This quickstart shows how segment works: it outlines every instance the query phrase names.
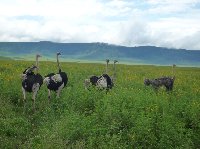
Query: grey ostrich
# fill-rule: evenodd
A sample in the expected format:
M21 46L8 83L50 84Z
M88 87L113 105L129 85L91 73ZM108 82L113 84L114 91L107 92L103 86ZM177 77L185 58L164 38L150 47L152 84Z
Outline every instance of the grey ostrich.
M168 76L161 77L154 79L145 79L144 82L145 86L149 86L150 85L156 90L158 90L159 87L164 86L166 89L166 91L172 91L173 89L174 82L175 80L174 69L176 66L174 63L172 66L172 77Z
M41 75L38 73L39 67L38 58L41 57L41 56L37 54L36 57L36 65L31 66L33 67L28 67L27 70L26 68L22 75L22 90L24 98L23 97L24 104L24 108L25 110L26 100L26 92L32 92L33 94L32 98L33 102L33 109L35 112L35 102L36 96L39 90L43 83L43 79ZM34 70L36 70L36 74L35 75Z

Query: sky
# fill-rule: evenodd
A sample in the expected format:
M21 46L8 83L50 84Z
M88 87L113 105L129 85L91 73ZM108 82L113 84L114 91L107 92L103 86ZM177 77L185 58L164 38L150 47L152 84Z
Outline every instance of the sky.
M200 50L200 0L0 0L0 42L9 42L13 41L18 42L28 42L43 41L62 42L66 43L71 42L75 43L80 42L101 42L119 45L130 46L143 46L147 45L171 48L195 50Z

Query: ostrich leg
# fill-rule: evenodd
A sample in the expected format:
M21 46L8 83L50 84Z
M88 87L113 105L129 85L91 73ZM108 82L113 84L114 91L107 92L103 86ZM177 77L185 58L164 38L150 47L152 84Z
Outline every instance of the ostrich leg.
M57 93L57 98L61 97L60 96L60 93L61 91L64 87L64 83L58 88Z
M33 91L33 98L32 96L33 104L33 110L35 113L35 99L40 86L39 83L35 83L37 84L34 84L32 89Z
M23 112L25 112L26 102L26 92L24 88L22 86L23 97L24 95L23 101L24 107Z
M58 69L60 70L61 69L60 66L59 60L58 56L62 54L58 52L57 55L57 61Z
M48 97L50 103L51 95L51 91L52 90L48 89Z

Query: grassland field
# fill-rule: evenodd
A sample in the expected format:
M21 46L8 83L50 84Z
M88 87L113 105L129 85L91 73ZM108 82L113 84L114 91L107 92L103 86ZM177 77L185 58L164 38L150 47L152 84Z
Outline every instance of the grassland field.
M83 86L83 80L92 75L100 75L105 72L105 65L101 64L84 63L74 63L64 62L60 64L63 71L67 72L69 79L68 86L61 92L61 96L58 100L53 92L50 104L48 101L48 95L46 85L42 86L36 98L36 112L32 112L32 102L31 98L32 94L28 94L27 99L27 104L25 112L23 108L23 98L21 88L21 80L20 75L26 68L34 63L33 61L25 61L3 60L0 63L0 148L55 148L106 148L137 148L168 149L172 148L195 149L200 148L200 68L176 67L175 72L176 77L173 92L167 93L163 87L157 93L150 87L145 87L143 83L144 78L154 78L162 76L172 76L171 66L163 66L127 65L117 64L117 77L114 88L107 93L93 88L89 91L85 90ZM57 72L57 66L55 62L40 62L40 68L39 72L43 76L51 72ZM109 75L113 75L112 66L110 63L109 68Z

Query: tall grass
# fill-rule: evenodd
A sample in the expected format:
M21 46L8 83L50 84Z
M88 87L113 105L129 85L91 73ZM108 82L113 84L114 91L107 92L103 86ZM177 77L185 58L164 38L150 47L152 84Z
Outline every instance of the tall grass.
M62 70L68 73L69 82L66 88L61 92L61 98L57 99L55 94L53 94L51 102L48 104L47 89L44 84L38 94L36 100L36 112L33 114L32 107L31 94L28 94L27 101L27 106L24 113L23 107L20 75L25 68L35 62L13 61L0 61L0 148L168 148L200 148L200 78L200 68L176 68L176 78L173 92L167 94L162 87L157 93L150 87L145 87L143 83L144 77L155 78L163 75L167 76L171 75L171 67L117 65L117 79L114 88L107 93L104 91L99 91L92 87L90 91L86 91L83 86L83 80L91 75L101 75L104 71L106 66L99 64L61 63ZM40 62L40 72L43 76L51 72L57 72L56 63L50 62ZM112 65L108 65L110 69L109 74L112 75Z

